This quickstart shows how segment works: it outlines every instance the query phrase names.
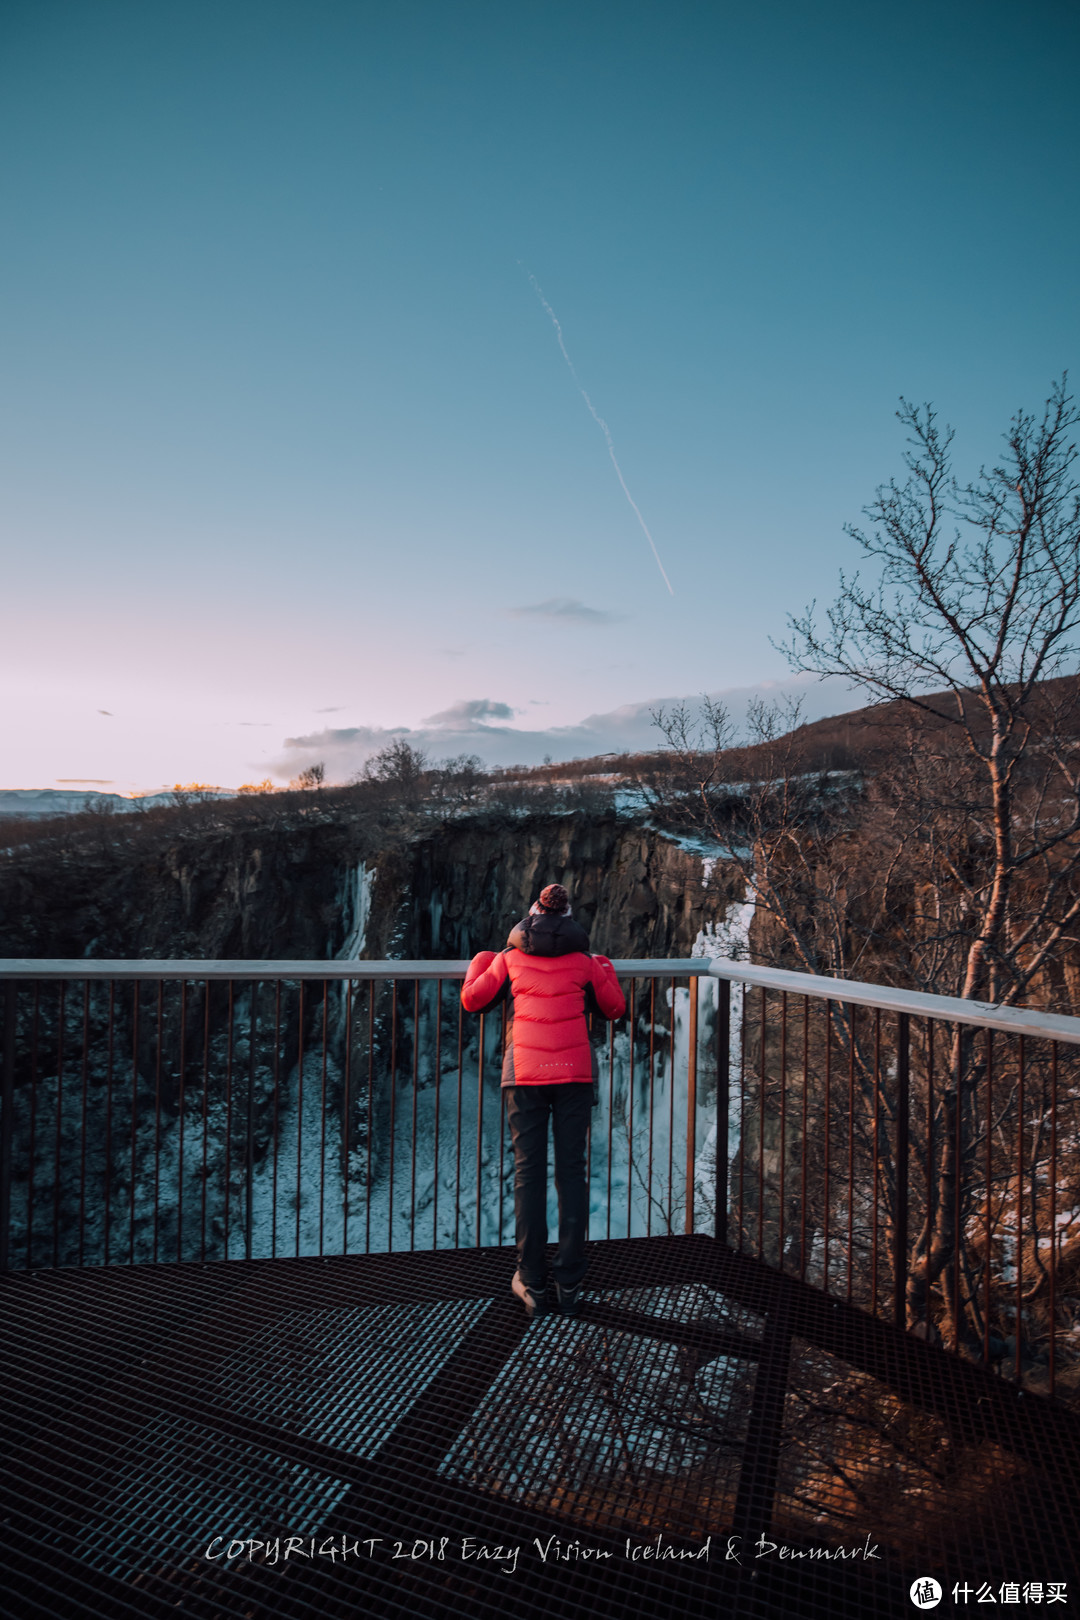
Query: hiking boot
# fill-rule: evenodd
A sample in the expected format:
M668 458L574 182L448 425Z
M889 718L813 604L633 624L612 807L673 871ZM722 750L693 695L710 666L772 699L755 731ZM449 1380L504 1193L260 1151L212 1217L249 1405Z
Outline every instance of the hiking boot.
M523 1303L529 1320L546 1313L548 1308L546 1289L534 1289L527 1285L519 1272L515 1272L512 1282L512 1291Z
M569 1288L557 1282L556 1287L558 1309L561 1314L572 1314L578 1311L581 1301L581 1293L582 1287L581 1283Z

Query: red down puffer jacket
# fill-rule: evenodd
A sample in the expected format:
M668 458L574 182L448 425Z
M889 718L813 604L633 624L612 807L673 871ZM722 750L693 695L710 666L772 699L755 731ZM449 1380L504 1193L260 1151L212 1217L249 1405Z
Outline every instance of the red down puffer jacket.
M622 1017L626 1003L609 958L577 952L560 957L541 957L511 949L497 953L485 951L472 958L460 997L465 1010L478 1013L499 1002L509 981L511 1004L501 1084L506 1085L591 1081L594 1077L594 1061L585 1014L590 989L596 1010L607 1020Z

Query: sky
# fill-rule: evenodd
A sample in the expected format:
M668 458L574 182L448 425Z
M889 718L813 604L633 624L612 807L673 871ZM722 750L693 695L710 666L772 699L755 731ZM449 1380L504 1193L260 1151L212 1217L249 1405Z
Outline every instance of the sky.
M828 602L857 551L844 529L902 464L898 398L932 402L957 431L958 470L974 475L1019 407L1036 408L1078 353L1080 12L1056 0L911 0L905 7L779 0L509 6L480 0L182 0L3 0L0 4L0 689L5 717L0 786L149 790L178 781L283 781L317 759L342 780L391 735L407 734L436 755L475 752L494 764L642 744L657 700L704 692L789 691L790 669L774 643L811 599ZM856 706L857 696L801 682L807 716Z

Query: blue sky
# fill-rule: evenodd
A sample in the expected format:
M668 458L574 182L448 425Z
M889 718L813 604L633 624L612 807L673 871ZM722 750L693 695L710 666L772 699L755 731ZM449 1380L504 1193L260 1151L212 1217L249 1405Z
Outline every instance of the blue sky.
M1078 14L1071 4L677 4L289 3L6 0L0 11L0 441L4 590L0 671L6 713L5 786L96 780L125 790L196 778L234 784L328 756L344 776L390 726L511 759L585 750L585 717L643 712L655 697L780 681L787 667L769 642L810 598L827 599L855 551L841 531L901 461L897 396L933 401L957 429L960 470L974 473L1019 405L1036 406L1078 352ZM529 278L541 285L672 582L670 596Z

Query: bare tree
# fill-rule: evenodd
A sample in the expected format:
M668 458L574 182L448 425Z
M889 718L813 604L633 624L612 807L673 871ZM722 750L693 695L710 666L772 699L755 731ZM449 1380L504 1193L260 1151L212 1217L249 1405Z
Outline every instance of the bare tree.
M1019 411L1006 435L1007 455L970 485L959 486L950 469L951 430L939 428L933 410L903 404L898 416L910 433L906 481L882 486L867 513L874 527L848 530L881 573L875 586L841 576L840 592L821 627L811 611L791 621L793 637L785 649L795 669L844 677L874 698L898 700L924 728L951 731L976 783L971 834L981 847L979 863L967 871L952 863L951 878L967 904L966 940L955 994L1012 1003L1025 995L1080 914L1075 878L1080 857L1080 759L1072 683L1054 689L1051 677L1076 674L1080 620L1080 489L1071 471L1077 452L1069 436L1080 418L1063 382L1055 386L1040 418ZM1022 916L1014 903L1024 888Z
M297 777L290 782L290 788L306 791L321 789L325 780L325 767L323 763L319 762L308 767L301 771Z
M813 973L849 975L862 953L853 944L852 919L867 910L854 904L859 869L841 855L836 846L851 836L850 800L861 788L853 773L832 773L811 763L799 725L799 704L751 702L745 733L738 741L725 706L704 696L696 712L685 702L651 716L667 743L667 752L638 774L638 783L658 819L687 826L722 850L726 861L741 871L747 895L755 904L754 944L757 953L779 964ZM866 871L867 882L873 883L873 867Z
M760 709L750 717L750 750L736 748L724 712L706 702L695 720L685 708L655 715L670 747L667 770L646 786L656 808L690 821L716 841L743 871L755 902L754 952L767 959L841 977L879 978L915 988L1004 1003L1069 998L1063 976L1080 916L1080 715L1076 675L1080 624L1080 491L1074 475L1076 411L1062 381L1038 417L1021 411L1012 419L1002 460L964 486L951 473L951 431L940 427L931 408L902 404L898 416L909 432L906 479L882 486L866 513L870 527L849 530L878 574L873 584L842 576L837 598L820 624L812 608L792 621L787 654L797 670L840 676L882 704L878 743L858 775L840 777L812 768L793 718ZM973 1170L990 1126L975 1107L982 1066L971 1036L958 1032L945 1064L950 1081L935 1094L934 1169L908 1280L908 1323L923 1321L930 1289L940 1286L942 1326L955 1343L980 1316L965 1230L974 1207ZM834 1003L833 1026L868 1099L875 1079L846 1013ZM1036 1189L1038 1148L1033 1146L1029 1180ZM878 1150L887 1150L887 1127L876 1133ZM886 1161L886 1203L895 1192Z
M401 806L412 807L419 803L425 778L430 769L430 761L423 750L410 744L405 737L396 737L367 761L361 774L357 780L378 783L391 790L395 801Z
M917 878L905 924L921 948L924 987L1007 1004L1038 989L1080 917L1080 763L1075 684L1080 620L1080 490L1073 472L1078 414L1062 380L1052 391L1040 418L1020 410L1005 437L1006 455L972 483L960 486L950 469L951 430L939 428L933 410L903 404L898 416L909 431L906 481L883 486L866 512L871 528L849 530L880 575L872 586L842 576L839 595L820 626L812 610L793 620L788 655L795 669L843 676L874 698L895 701L911 718L896 836L887 855ZM950 1062L951 1082L942 1095L936 1198L929 1198L908 1281L908 1322L922 1318L928 1290L941 1278L947 1335L958 1343L964 1315L978 1315L963 1236L971 1202L969 1170L984 1137L977 1124L974 1094L982 1072L971 1036L958 1027Z

